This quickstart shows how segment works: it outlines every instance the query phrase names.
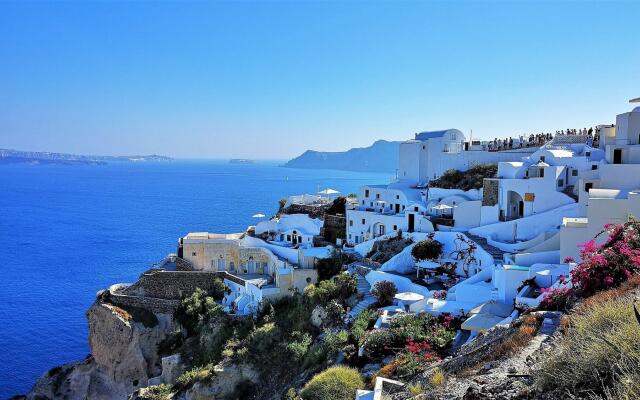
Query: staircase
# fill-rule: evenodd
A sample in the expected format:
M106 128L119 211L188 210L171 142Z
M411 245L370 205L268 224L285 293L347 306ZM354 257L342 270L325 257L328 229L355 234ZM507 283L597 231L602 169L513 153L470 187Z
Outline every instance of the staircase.
M503 251L494 246L490 245L485 238L466 232L466 236L473 241L479 246L492 256L496 264L504 264L504 254L507 253Z
M363 310L367 308L372 304L376 302L376 298L371 294L371 286L365 278L363 273L361 269L356 270L357 284L357 293L364 295L363 299L354 306L354 308L349 311L347 318L352 319L358 316Z

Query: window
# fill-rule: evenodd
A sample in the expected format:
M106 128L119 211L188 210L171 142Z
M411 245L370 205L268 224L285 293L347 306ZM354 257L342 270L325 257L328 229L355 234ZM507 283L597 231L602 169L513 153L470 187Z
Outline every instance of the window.
M380 194L378 192L376 195L376 199L379 199L380 198Z
M369 197L369 190L367 190L369 189L365 190L365 197Z
M585 152L585 156L588 157L592 156L591 155L591 153L592 152L589 151Z
M560 187L564 186L564 181L563 179L559 179L558 182L558 187Z
M422 149L425 150L426 148L425 144L424 146L423 144Z
M399 199L399 195L396 195L396 199Z
M591 182L587 182L589 183L585 183L585 187L584 187L586 192L589 192L590 189L593 188L593 183Z
M349 226L352 227L353 225L353 220L349 220Z
M362 200L362 205L365 205L365 200Z
M418 211L418 207L416 207L418 206L414 207L414 211L417 212Z
M366 224L366 220L363 218L361 221L361 222L363 225Z
M287 241L291 241L291 235L287 235Z
M370 202L370 207L373 207L373 202Z
M593 170L597 170L598 169L598 165L595 164L591 166L592 171Z
M192 252L192 257L196 257L196 252Z
M457 138L457 137L456 133L452 133L451 136L451 140L455 141Z
M574 176L574 177L578 176L578 170L574 170L576 169L572 170L572 176Z
M280 237L280 241L284 241L284 234L281 234Z
M396 231L397 231L397 225L393 225L393 230Z
M541 162L545 162L545 156L540 156L540 160Z
M544 169L540 169L539 172L539 176L540 178L544 178L544 171L545 171Z

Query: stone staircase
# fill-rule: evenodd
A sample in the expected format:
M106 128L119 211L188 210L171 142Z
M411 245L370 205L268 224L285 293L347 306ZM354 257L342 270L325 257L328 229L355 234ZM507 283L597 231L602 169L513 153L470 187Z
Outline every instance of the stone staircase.
M357 293L364 295L363 299L354 306L349 312L347 316L348 319L352 319L358 316L363 310L367 308L372 304L376 302L376 298L371 294L371 286L365 278L366 273L363 273L362 269L356 270L357 284Z
M501 250L496 247L489 244L485 238L480 236L474 235L466 231L466 236L487 252L492 256L496 264L504 264L504 255L506 252Z

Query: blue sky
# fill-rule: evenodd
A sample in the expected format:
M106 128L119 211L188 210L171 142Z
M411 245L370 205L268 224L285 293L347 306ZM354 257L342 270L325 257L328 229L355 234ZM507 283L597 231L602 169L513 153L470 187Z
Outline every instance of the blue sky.
M615 114L630 110L629 99L640 95L640 2L476 2L240 2L159 3L145 2L0 2L0 147L98 154L157 153L186 158L290 158L309 148L332 151L367 145L377 139L404 140L418 131L454 127L483 138L614 122Z

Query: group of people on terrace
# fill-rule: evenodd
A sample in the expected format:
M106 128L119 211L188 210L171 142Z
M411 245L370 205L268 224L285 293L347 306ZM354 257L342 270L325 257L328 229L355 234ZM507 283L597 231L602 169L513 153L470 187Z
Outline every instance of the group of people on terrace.
M491 141L488 142L488 151L500 151L528 147L539 147L552 140L554 136L563 135L582 135L589 136L589 144L596 147L599 140L599 136L591 126L590 128L558 130L554 134L550 133L545 133L522 135L521 134L515 142L513 137L502 139L495 138Z

